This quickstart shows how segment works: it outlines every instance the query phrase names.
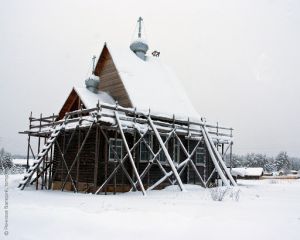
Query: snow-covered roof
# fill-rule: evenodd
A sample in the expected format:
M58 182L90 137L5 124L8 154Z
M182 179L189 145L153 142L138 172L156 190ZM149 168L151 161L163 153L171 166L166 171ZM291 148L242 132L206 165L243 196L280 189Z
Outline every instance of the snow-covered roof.
M95 108L99 100L100 103L106 103L110 104L115 105L115 100L107 93L99 90L97 94L90 91L86 88L80 87L74 87L75 92L76 92L87 109L88 108Z
M187 95L183 87L173 71L166 65L162 62L160 58L151 56L148 55L144 61L138 57L130 50L129 46L122 49L119 49L106 44L107 47L112 57L120 77L128 94L133 107L135 107L142 111L149 111L149 107L152 113L163 115L171 115L175 114L175 118L182 118L187 119L188 116L192 119L199 120L200 116L194 108Z
M21 165L26 165L27 163L27 159L12 159L12 161L14 164ZM33 160L35 159L29 159L29 165L33 165Z
M263 168L257 167L259 168L232 168L232 171L231 172L233 176L239 176L243 177L248 176L258 176L256 177L262 176L263 172Z

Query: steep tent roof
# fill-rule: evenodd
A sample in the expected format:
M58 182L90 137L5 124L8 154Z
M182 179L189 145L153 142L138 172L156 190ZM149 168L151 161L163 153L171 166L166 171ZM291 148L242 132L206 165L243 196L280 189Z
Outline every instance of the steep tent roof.
M151 56L147 56L144 62L131 51L129 47L122 49L114 48L109 45L105 44L96 66L103 64L102 61L104 61L103 55L103 51L108 51L112 59L114 65L121 80L132 106L142 111L150 111L153 113L163 115L170 115L175 114L176 118L186 118L188 117L199 120L200 116L196 111L186 94L181 84L172 70L162 62L159 58ZM101 75L100 78L100 91L101 87Z
M85 88L74 87L62 108L59 114L59 118L63 117L65 112L77 109L82 102L85 108L90 108L95 107L98 101L115 105L115 101L119 101L120 105L126 107L135 107L140 111L148 112L150 110L152 114L164 116L169 116L175 115L176 119L187 119L188 117L192 120L197 121L201 118L194 108L183 88L173 71L161 61L158 57L148 56L143 60L136 56L128 47L121 49L109 46L105 44L98 60L95 70L95 74L100 76L99 93L94 93Z

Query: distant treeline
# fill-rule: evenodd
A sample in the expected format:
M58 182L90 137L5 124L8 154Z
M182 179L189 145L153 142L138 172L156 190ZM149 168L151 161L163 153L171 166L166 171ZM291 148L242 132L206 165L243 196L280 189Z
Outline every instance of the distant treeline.
M300 158L293 157L289 157L286 151L280 151L276 157L270 157L265 154L257 153L249 153L245 155L241 155L233 154L231 163L230 163L228 154L226 157L226 165L234 167L262 167L265 171L270 172L279 171L300 170ZM16 155L18 154L13 155L7 152L2 148L0 151L0 167L4 164L10 164L11 159L15 158L22 159L26 159L26 156L22 155Z
M269 172L280 171L284 171L288 172L290 170L300 170L300 158L290 157L288 156L287 152L283 151L280 151L276 157L271 157L264 154L258 153L251 153L244 155L239 155L233 154L231 164L232 167L262 167L265 171ZM227 155L226 160L227 166L231 166L230 165L229 157Z
M24 173L24 169L23 167L14 165L12 160L13 158L13 157L10 152L6 152L4 148L0 148L0 175L3 174L20 174Z

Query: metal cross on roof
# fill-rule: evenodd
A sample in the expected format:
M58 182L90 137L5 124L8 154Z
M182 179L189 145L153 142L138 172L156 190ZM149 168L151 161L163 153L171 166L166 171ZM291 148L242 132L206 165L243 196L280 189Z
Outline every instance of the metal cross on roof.
M142 22L143 21L142 17L139 17L138 21L137 21L139 25L138 36L138 38L141 38L141 34Z
M92 58L93 64L92 72L94 73L95 69L95 62L96 58L95 54Z

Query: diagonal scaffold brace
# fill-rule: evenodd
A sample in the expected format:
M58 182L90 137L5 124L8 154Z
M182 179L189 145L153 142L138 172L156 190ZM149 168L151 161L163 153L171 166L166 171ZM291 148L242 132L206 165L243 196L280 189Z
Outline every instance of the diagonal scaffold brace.
M224 171L228 178L230 182L233 186L237 186L237 185L231 174L228 169L223 160L222 157L219 152L216 148L210 135L209 135L207 130L205 126L202 127L203 131L203 134L207 141L209 146L213 152L214 155L219 163L221 168L223 168ZM227 180L225 184L227 185L228 181Z
M136 167L130 150L126 139L123 131L122 126L120 121L119 116L117 111L114 111L116 119L119 129L122 138L131 164L134 172L136 176L138 182L140 186L142 192L144 196L146 195L146 191L145 190L141 179L139 175Z
M123 171L130 182L134 190L138 190L137 189L136 187L137 183L134 183L132 179L129 175L125 167L124 168L124 163L127 159L128 157L128 153L121 159L119 158L115 149L113 147L112 150L114 153L118 162L118 164L116 168L114 168L114 169L110 175L104 182L97 190L94 194L98 194L108 183L116 174L121 167ZM142 136L132 147L130 150L131 153L138 145L141 141L142 140ZM109 142L107 135L105 133L101 127L100 129L107 143Z
M196 145L192 151L193 152L189 153L180 139L176 133L175 132L175 136L180 145L180 146L187 158L178 166L178 170L181 166L180 165L184 163L185 163L182 169L179 173L179 177L189 163L191 165L193 169L200 181L203 187L206 187L206 184L200 174L197 168L192 160L192 158L195 154L197 150L197 149L200 144L202 140L202 138L199 139Z
M178 184L181 191L185 191L183 184L175 166L165 145L160 135L151 118L150 115L147 118L150 125L158 141L160 146L162 149L165 155L169 165L170 166L173 173L176 179Z
M164 180L167 179L170 183L170 184L174 185L168 174L160 162L158 158L159 155L162 150L162 148L160 148L155 154L154 152L145 139L144 138L142 139L143 143L151 154L152 155L152 159L150 159L147 165L141 174L140 176L142 180L145 176L150 170L154 163L156 163L163 174L164 176ZM168 135L164 143L164 145L169 141L171 137L175 130L174 128ZM153 185L146 190L153 188ZM141 137L141 134L138 130L138 133Z

